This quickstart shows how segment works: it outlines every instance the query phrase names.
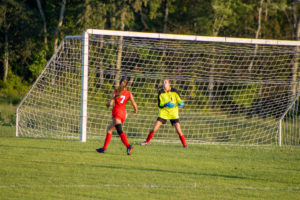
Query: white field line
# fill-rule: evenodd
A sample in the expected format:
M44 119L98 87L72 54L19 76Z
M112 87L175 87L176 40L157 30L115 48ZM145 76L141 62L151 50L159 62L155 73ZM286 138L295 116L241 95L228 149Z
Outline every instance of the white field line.
M56 185L27 185L23 184L9 185L0 185L0 189L9 188L20 188L25 187L29 188L44 187L48 187L67 188L86 188L93 187L91 188L97 187L101 188L105 187L112 188L120 187L125 188L176 188L174 189L187 188L196 189L197 187L196 183L193 185L168 185L148 184L139 185L131 184L91 184L85 185L87 184L82 184L60 185L54 184Z
M27 185L23 184L9 185L0 185L0 189L25 188L23 187L30 188L50 187L61 188L101 188L105 187L110 188L136 188L157 189L161 189L159 188L168 189L207 189L211 188L215 189L220 188L224 188L224 186L199 186L195 183L191 185L169 185L147 184L138 185L134 184L81 184L59 185L55 184L51 185ZM226 189L243 190L260 190L264 191L279 190L293 191L294 190L300 190L300 187L285 187L281 188L273 187L262 187L242 186L238 186L234 187L225 187Z

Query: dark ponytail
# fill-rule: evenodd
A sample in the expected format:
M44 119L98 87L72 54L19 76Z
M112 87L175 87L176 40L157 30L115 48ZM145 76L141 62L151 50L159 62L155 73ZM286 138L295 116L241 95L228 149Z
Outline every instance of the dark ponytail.
M126 77L122 77L120 81L118 89L117 89L115 97L114 97L115 99L121 96L121 95L128 83L128 78Z

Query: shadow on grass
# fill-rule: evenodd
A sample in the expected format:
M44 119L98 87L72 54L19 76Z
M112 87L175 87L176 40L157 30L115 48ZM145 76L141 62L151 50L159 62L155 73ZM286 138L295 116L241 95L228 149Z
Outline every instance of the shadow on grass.
M95 165L91 167L94 167L99 168L124 170L133 171L138 171L155 172L162 173L179 174L190 175L199 176L203 176L218 177L234 179L248 179L250 178L239 176L230 175L216 174L203 173L195 172L177 171L168 170L162 169L144 168L140 167L127 167L111 166L107 166L101 165L103 166Z

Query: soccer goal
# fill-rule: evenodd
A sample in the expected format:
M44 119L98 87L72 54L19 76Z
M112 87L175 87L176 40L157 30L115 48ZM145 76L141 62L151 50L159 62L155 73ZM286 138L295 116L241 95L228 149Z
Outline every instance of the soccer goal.
M158 114L157 99L158 89L162 87L162 78L170 78L172 87L176 88L185 103L185 107L179 110L181 126L186 138L189 143L214 143L300 145L300 112L299 108L300 94L300 76L299 57L300 41L269 40L163 34L100 30L94 30L88 29L80 36L69 36L64 39L35 82L22 101L17 109L16 130L16 136L74 139L84 141L105 136L107 125L111 123L111 109L106 109L105 104L118 84L121 77L126 75L130 79L128 88L134 96L138 106L139 114L133 114L131 106L127 106L128 116L123 126L124 132L130 137L144 140L155 123ZM179 141L174 128L168 123L161 127L155 136L155 141Z

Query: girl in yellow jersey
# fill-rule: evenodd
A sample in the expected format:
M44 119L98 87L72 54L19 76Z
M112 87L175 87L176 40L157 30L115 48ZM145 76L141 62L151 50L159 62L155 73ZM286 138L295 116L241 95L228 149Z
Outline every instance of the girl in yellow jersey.
M171 123L175 128L177 133L178 134L184 148L188 147L187 146L184 135L183 134L180 126L179 119L178 107L184 107L184 103L181 99L176 89L172 88L171 88L169 79L164 79L163 82L163 86L164 88L159 91L158 96L158 102L159 112L157 120L153 128L149 133L147 138L146 141L142 142L141 145L147 145L161 125L166 123L168 119Z

